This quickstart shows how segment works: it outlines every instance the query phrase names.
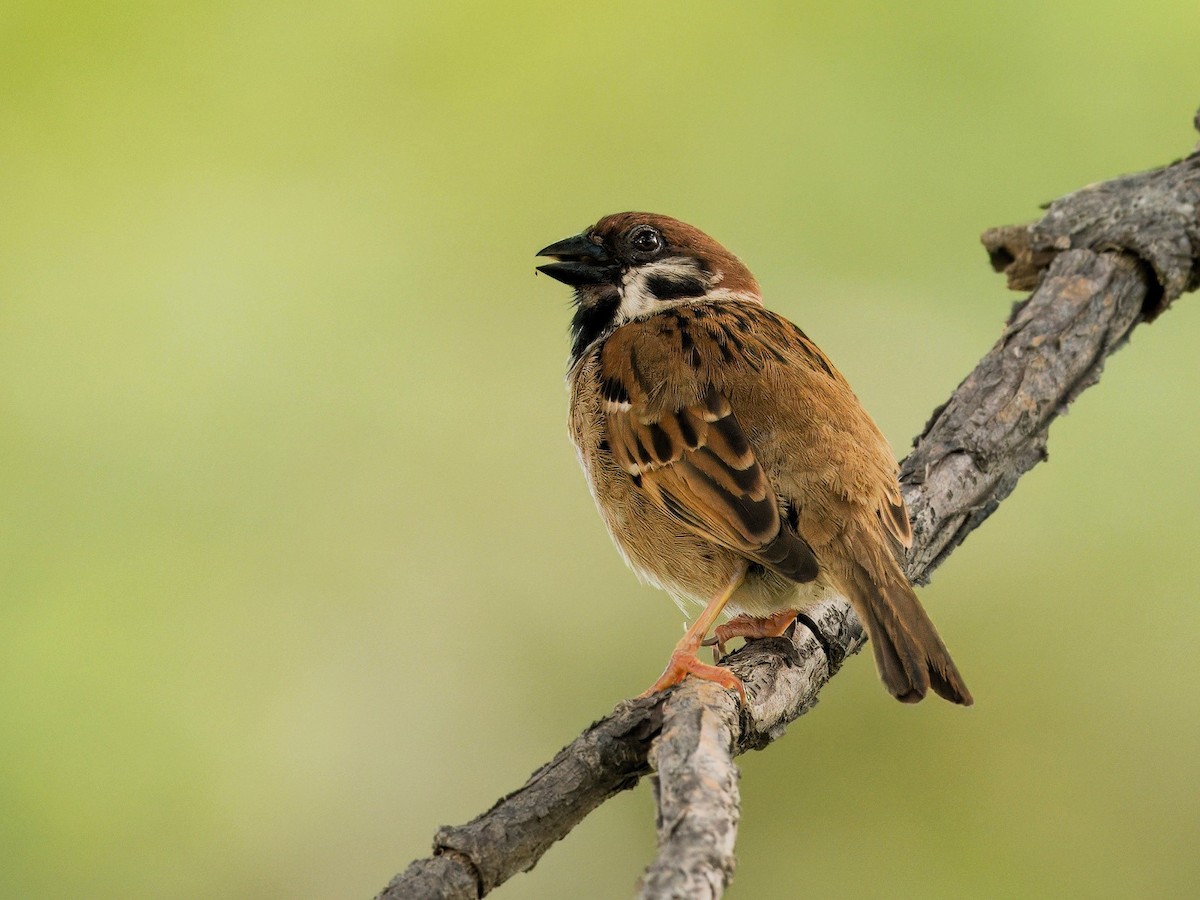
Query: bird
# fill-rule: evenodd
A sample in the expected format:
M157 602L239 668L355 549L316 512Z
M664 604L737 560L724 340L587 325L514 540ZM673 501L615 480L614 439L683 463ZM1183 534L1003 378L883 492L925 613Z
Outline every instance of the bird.
M783 635L804 609L831 598L846 599L866 629L882 683L901 702L916 703L931 690L952 703L971 705L972 696L901 567L913 536L892 449L839 371L797 325L763 305L759 283L739 258L692 225L664 215L627 211L606 216L582 232L546 246L536 256L553 259L536 270L574 289L568 374L569 431L597 507L618 552L641 579L668 592L682 606L694 602L703 608L674 649L662 675L642 696L658 694L692 676L720 684L746 702L744 685L728 668L700 661L700 647L715 644L719 654L733 637L760 638ZM733 617L717 626L723 612Z

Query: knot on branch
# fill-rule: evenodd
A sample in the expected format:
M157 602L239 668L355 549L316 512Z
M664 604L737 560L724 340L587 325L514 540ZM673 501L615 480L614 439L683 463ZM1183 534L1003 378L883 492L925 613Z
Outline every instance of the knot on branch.
M1030 241L1031 226L1005 226L988 229L980 238L988 253L993 270L1006 276L1008 289L1024 292L1036 289L1043 273L1057 253L1052 250L1035 250Z
M1168 166L1084 187L1051 203L1042 219L1027 226L1010 226L987 230L981 237L995 270L1006 275L1009 288L1025 292L1036 288L1053 258L1063 251L1077 249L1130 254L1146 268L1151 286L1142 315L1149 322L1181 295L1200 286L1200 150ZM1200 129L1200 112L1195 123Z

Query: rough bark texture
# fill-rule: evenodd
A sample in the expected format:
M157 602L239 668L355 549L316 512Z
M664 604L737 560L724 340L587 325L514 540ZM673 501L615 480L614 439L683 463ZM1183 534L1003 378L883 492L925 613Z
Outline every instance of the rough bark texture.
M1079 249L1127 254L1149 268L1154 275L1144 317L1150 321L1183 293L1200 287L1200 150L1172 165L1085 187L1051 203L1044 217L1030 226L991 229L982 236L994 268L1005 273L1012 289L1032 290L1052 257L1066 250Z
M664 728L651 748L650 763L656 771L658 854L641 881L639 896L645 898L719 898L733 875L736 830L740 812L737 770L733 762L733 736L738 732L739 704L733 695L712 683L700 683L691 695L672 696L664 703Z
M592 725L537 772L522 787L499 800L491 809L463 827L441 827L434 838L435 856L430 860L419 860L394 879L380 897L480 897L516 873L530 869L553 842L559 840L594 809L612 795L635 785L647 771L650 740L662 730L662 706L658 702L634 701L621 704L614 714ZM466 874L473 893L456 893L463 880L457 878L451 891L438 893L436 879L448 870L443 866L433 869L423 864L450 860Z
M1153 319L1181 294L1200 284L1200 152L1167 167L1085 188L1052 203L1043 219L1031 225L993 229L982 237L994 265L1016 290L1037 289L1014 312L998 342L930 420L902 467L902 480L914 527L914 545L906 572L920 583L1010 494L1022 474L1046 456L1047 429L1054 418L1099 377L1106 357L1121 346L1138 322ZM690 680L663 695L620 703L610 715L591 726L518 789L469 824L437 831L432 857L414 862L382 891L381 898L476 898L536 863L542 854L604 800L656 770L659 852L638 886L642 898L720 897L732 874L738 806L736 754L766 746L816 703L820 689L864 640L861 626L848 606L831 602L811 611L785 637L754 641L723 661L745 682L748 704L740 710L730 694L710 684Z
M440 828L434 838L434 856L414 862L385 888L379 898L480 898L514 874L531 869L543 853L603 801L651 773L651 750L664 731L665 716L670 714L669 739L657 752L659 796L675 806L660 806L659 842L669 860L683 859L677 844L694 840L696 821L724 821L730 853L736 825L736 793L729 801L728 780L690 780L686 756L710 761L720 756L721 741L728 742L730 756L765 746L785 731L787 724L816 705L818 693L844 659L864 645L864 631L849 607L832 602L808 611L807 620L821 637L800 624L784 637L757 641L728 656L726 663L745 683L750 709L739 710L731 695L707 683L689 680L675 689L652 698L624 701L608 716L588 728L514 792L500 799L492 808L464 826ZM669 864L645 875L641 889L642 897L672 897L668 874L682 872L678 865ZM701 853L723 888L732 870L732 858L721 856L722 841L713 841L714 852ZM689 808L693 813L686 828L676 827Z
M1139 266L1128 257L1072 249L1055 259L1036 293L1018 309L999 340L943 407L936 411L901 468L901 478L916 538L906 571L910 579L920 584L1013 491L1020 476L1046 457L1047 428L1082 390L1098 381L1105 358L1126 340L1131 329L1140 321L1148 289Z

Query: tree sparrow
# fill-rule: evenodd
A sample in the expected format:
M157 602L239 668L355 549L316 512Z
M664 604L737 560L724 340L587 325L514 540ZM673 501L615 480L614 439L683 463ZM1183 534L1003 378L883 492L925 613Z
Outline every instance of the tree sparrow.
M690 225L662 215L628 212L605 217L584 232L546 247L537 254L557 260L537 269L575 289L570 368L570 432L597 506L616 547L639 576L682 600L693 600L704 608L677 646L664 673L643 697L678 683L690 673L744 694L742 683L729 669L704 663L696 656L701 644L782 634L803 608L832 595L846 598L867 628L881 678L892 695L904 702L919 702L930 688L951 702L969 705L973 698L905 576L900 561L913 540L891 449L840 373L796 325L763 307L758 284L748 269L720 244ZM725 608L739 614L704 639Z

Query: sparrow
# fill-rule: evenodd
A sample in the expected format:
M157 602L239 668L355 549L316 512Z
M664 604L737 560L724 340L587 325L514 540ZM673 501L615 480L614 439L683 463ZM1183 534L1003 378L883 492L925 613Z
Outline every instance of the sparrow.
M690 675L718 683L745 698L743 683L727 668L703 663L697 654L703 645L781 635L805 608L834 596L847 600L867 630L881 680L892 695L903 702L920 702L929 689L953 703L971 705L971 694L903 572L901 562L913 539L894 456L886 440L831 361L794 323L764 307L756 279L739 259L702 231L668 216L626 211L604 217L583 232L545 247L536 255L554 259L537 270L575 289L569 369L569 431L598 509L617 549L639 577L671 594L682 607L688 600L704 607L675 648L662 675L642 697L671 687ZM723 611L736 615L706 638Z

